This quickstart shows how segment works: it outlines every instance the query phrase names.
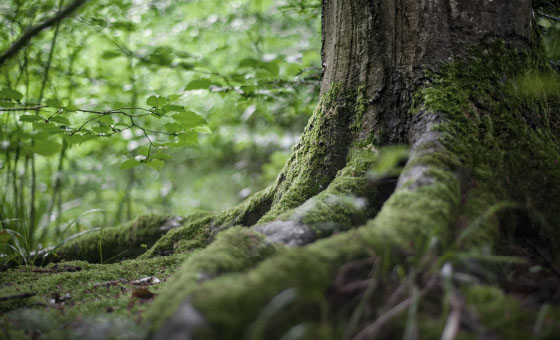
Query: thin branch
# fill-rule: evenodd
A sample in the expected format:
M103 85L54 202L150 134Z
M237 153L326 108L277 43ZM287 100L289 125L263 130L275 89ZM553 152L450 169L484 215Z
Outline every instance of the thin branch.
M35 106L33 107L29 107L11 108L0 108L0 112L5 112L22 111L39 111L46 106Z
M45 29L50 27L56 24L66 17L68 16L88 1L89 0L76 0L63 9L57 12L56 15L33 27L26 31L17 41L12 44L13 45L0 56L0 66L4 64L7 60L16 54L21 49L35 36Z
M20 294L13 295L9 296L6 296L0 297L0 301L6 301L16 299L22 299L31 297L37 294L35 293L22 293Z
M537 15L554 21L560 22L560 17L554 16L544 13L540 11L535 11Z

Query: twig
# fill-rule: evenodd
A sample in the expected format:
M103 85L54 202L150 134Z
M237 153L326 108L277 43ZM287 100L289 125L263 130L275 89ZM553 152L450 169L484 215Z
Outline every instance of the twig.
M454 340L457 336L459 331L464 304L460 297L458 292L452 291L450 297L451 311L446 322L444 330L442 334L441 340Z
M365 328L352 339L355 340L370 340L375 338L383 326L388 322L403 312L412 305L414 301L414 297L409 297L400 303L383 314L372 323ZM423 297L434 285L436 281L436 276L433 276L424 288L418 295L418 299Z
M0 108L0 112L5 112L22 111L39 111L46 106L35 106L33 107L29 107L11 108Z
M536 14L542 17L555 21L560 22L560 17L553 16L542 12L540 11L535 11Z
M23 293L14 295L8 296L6 296L0 297L0 301L6 301L15 299L19 299L28 298L36 295L36 293Z
M88 1L86 0L76 0L62 10L58 11L56 15L35 26L26 31L17 41L12 44L13 45L0 56L0 67L6 61L13 56L31 40L35 36L41 32L41 31L54 25L72 13Z

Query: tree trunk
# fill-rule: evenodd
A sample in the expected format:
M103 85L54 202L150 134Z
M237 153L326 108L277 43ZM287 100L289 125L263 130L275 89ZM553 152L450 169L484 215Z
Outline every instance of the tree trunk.
M539 46L530 0L322 0L323 68L321 99L298 145L274 184L236 208L216 215L190 218L160 238L141 258L182 253L191 254L166 284L146 314L154 339L244 339L351 339L430 338L454 339L458 334L479 338L526 338L533 334L542 301L535 294L558 294L538 287L539 279L558 283L560 207L555 203L560 191L558 94L530 96L525 89L542 72L554 73ZM79 249L71 243L60 250L59 260L79 257ZM558 322L540 322L538 335L558 333ZM531 261L519 265L502 256L524 256ZM530 309L524 310L510 292L515 292ZM542 270L538 277L526 273L537 266ZM91 234L88 243L99 244ZM409 152L394 145L408 145ZM95 253L85 259L96 261Z

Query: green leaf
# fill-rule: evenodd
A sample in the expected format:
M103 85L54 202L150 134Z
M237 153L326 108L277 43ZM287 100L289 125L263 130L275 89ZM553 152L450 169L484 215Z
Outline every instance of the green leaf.
M194 132L186 132L188 133L181 134L178 138L179 140L176 146L190 146L198 144L198 133Z
M107 50L102 53L101 58L107 60L116 58L122 56L122 53L118 51L112 50Z
M201 125L203 126L199 126L195 128L194 127L194 131L199 132L197 133L207 134L211 134L212 132L212 131L208 125Z
M48 140L40 140L42 141L38 141L33 145L32 150L33 153L38 154L44 156L51 156L58 153L61 149L61 144Z
M262 68L266 70L273 76L277 76L279 73L279 65L277 60L272 60L274 61L267 62L263 62L261 65Z
M40 121L44 119L40 116L38 115L23 115L19 117L19 120L22 122L31 122Z
M73 135L65 135L64 138L69 145L79 144L77 145L79 145L86 141L93 139L96 136L87 134L83 135L79 134L75 134Z
M147 99L146 104L151 106L154 107L158 108L162 106L166 103L166 99L164 97L152 95Z
M245 67L252 68L258 68L256 67L260 64L259 60L252 58L245 58L238 64L239 68Z
M210 80L202 78L203 79L197 79L193 80L186 86L185 91L196 90L203 89L207 89L213 84Z
M177 100L183 96L182 94L176 94L174 95L169 95L168 97L168 101L171 103L175 102Z
M279 71L279 60L276 59L271 61L262 61L252 58L244 58L239 64L239 68L245 68L259 69L266 70L270 75L274 76L278 75Z
M108 133L112 130L107 126L103 125L99 125L92 128L93 131L97 133Z
M123 31L131 32L136 31L136 27L135 23L128 21L117 21L112 23L111 24L111 28Z
M23 98L23 94L22 94L16 90L8 88L4 88L6 89L0 90L0 98L12 99L12 100L20 102L19 101Z
M156 159L152 159L146 163L146 165L156 170L160 170L164 165L165 164L162 160Z
M128 160L122 163L121 162L120 168L123 169L129 169L142 165L142 163L137 160L132 158L133 159L128 159Z
M51 98L45 101L46 105L52 107L61 107L62 105L61 101L56 98Z
M109 125L113 125L114 123L114 122L113 118L109 115L105 115L97 119L98 122Z
M58 115L59 116L54 116L51 118L50 119L51 122L54 122L66 125L70 125L70 121L66 118L62 116Z
M174 115L172 118L181 124L182 127L186 129L190 129L203 125L207 125L207 123L205 119L201 116L191 111L185 111L185 112Z
M5 108L11 108L16 106L15 103L14 103L10 101L0 100L0 107Z
M165 128L167 132L171 133L175 133L180 132L184 130L182 126L180 124L176 123L166 123L168 124L164 124L164 128Z
M164 153L158 153L151 156L151 157L155 159L165 160L169 160L173 158L169 155Z
M241 86L240 88L244 93L249 95L254 94L256 90L256 86L252 85L243 85L245 86Z
M184 106L177 105L171 104L167 104L162 107L162 109L164 113L173 112L185 112L185 110Z
M192 70L196 65L192 63L185 62L181 62L177 65L180 67L184 69L185 70Z
M64 113L65 112L75 112L79 109L77 107L73 105L70 105L63 108Z
M50 136L61 133L64 130L61 130L60 126L58 126L54 124L50 124L43 121L36 121L31 123L34 130L41 133L41 135L46 136Z
M150 149L147 147L142 147L137 150L138 154L143 156L147 157L150 152Z

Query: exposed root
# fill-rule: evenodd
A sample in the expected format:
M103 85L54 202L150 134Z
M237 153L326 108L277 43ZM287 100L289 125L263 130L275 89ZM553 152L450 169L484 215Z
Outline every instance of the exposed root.
M176 216L149 215L139 217L132 221L122 226L103 228L79 236L67 241L60 246L51 250L43 256L38 257L39 264L45 264L51 262L57 262L65 260L84 260L92 263L115 262L127 258L133 258L142 254L166 233L181 226L183 222L183 218Z
M157 329L166 321L166 325L160 333L159 338L167 339L170 334L174 334L177 327L177 322L185 321L184 313L188 304L183 303L188 297L192 291L196 289L204 282L225 274L243 271L275 253L276 249L272 244L265 240L264 236L247 228L236 227L220 233L214 242L207 247L193 254L188 259L172 278L152 307L147 316L151 321L153 329ZM177 309L180 315L170 319ZM191 309L188 315L196 315ZM193 323L189 323L189 327L193 327ZM180 330L185 330L183 325Z
M459 181L453 164L442 163L438 166L432 164L419 175L410 176L385 204L377 216L363 227L356 230L339 234L301 248L294 248L287 250L260 263L255 269L243 274L225 276L211 280L191 291L188 300L182 300L201 313L211 330L219 332L214 335L221 339L237 339L244 336L252 321L257 319L258 313L272 298L288 288L295 287L300 291L302 301L306 300L305 296L311 296L325 292L333 281L338 269L348 261L365 257L371 250L379 254L387 254L419 250L432 235L444 235L456 218L461 197ZM419 164L422 154L416 156L415 150L426 146L420 141L413 150L411 161ZM174 324L175 331L184 332L191 331L184 329L178 330ZM444 152L444 149L432 149L432 152ZM177 279L175 285L184 286ZM163 326L162 332L166 332L167 328ZM428 130L432 125L426 125ZM416 171L412 168L407 171Z
M173 230L158 240L144 255L144 257L165 256L176 253L187 253L194 250L202 248L211 243L217 233L235 225L251 226L270 208L274 188L270 187L254 195L239 206L234 208L214 215L210 215L194 220L180 228Z

